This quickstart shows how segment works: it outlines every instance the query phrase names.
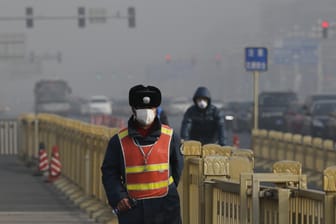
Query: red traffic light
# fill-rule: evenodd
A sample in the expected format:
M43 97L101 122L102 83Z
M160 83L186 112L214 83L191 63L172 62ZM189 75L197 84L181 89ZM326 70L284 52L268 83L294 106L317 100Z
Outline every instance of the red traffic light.
M222 55L218 53L215 55L215 58L216 62L220 62L222 59Z
M324 20L323 22L322 20L321 27L324 28L329 28L329 22Z
M168 53L165 57L165 60L168 64L172 59L170 53L169 55Z

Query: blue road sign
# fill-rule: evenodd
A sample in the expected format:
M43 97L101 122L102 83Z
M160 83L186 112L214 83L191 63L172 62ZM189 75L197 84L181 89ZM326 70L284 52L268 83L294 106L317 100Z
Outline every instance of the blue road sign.
M262 72L263 71L267 71L268 65L268 53L267 48L263 47L246 47L245 50L245 69L248 71L258 71Z
M317 40L303 37L294 37L292 38L287 38L283 39L281 47L274 48L272 56L273 62L274 64L287 65L291 65L298 64L302 65L309 64L317 64L319 59L318 54L319 43Z

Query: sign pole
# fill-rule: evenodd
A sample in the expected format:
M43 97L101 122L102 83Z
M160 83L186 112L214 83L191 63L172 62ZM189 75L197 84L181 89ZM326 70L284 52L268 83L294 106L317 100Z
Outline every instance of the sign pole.
M254 129L258 129L258 120L259 116L258 114L259 104L258 100L259 94L259 78L260 72L264 72L267 71L268 67L268 51L266 47L246 47L245 50L245 69L250 72L253 72L254 86L254 120L253 125L254 123Z
M257 71L255 71L253 72L254 86L254 129L258 129L258 108L259 104L258 100L259 86L259 74L261 74Z
M318 47L317 52L318 50L318 59L317 74L318 78L317 83L317 93L321 94L320 93L322 92L323 80L323 70L322 61L323 63L322 58L322 46L321 46L322 44L321 43Z

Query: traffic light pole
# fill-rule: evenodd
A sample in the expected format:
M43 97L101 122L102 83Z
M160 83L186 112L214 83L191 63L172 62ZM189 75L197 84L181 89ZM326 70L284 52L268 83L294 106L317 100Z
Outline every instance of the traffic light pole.
M318 47L317 51L318 55L317 74L317 93L319 93L319 95L322 91L324 76L323 72L323 68L322 51L322 40Z
M259 77L260 73L258 71L254 71L253 73L254 85L254 129L258 129L258 108L259 104L258 100L259 86Z
M26 20L26 28L34 28L34 21L39 20L43 21L58 20L78 20L78 27L82 28L86 26L86 22L87 20L92 23L103 23L107 20L111 19L115 19L128 20L128 24L129 28L136 28L136 14L135 7L128 7L127 15L122 15L118 12L114 15L106 15L106 10L96 9L89 9L88 14L90 15L86 15L86 7L78 7L77 11L77 15L73 16L48 16L34 15L34 9L31 7L26 7L25 16L0 16L0 21L17 21Z

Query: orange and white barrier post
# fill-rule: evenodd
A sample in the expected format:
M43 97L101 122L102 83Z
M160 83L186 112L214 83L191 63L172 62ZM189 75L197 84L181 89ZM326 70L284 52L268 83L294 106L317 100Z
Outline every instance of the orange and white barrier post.
M38 171L37 175L43 175L47 176L48 175L49 165L47 154L47 152L45 148L45 146L43 142L40 142L39 147L39 158Z
M50 168L48 181L51 182L55 181L61 175L61 171L62 165L60 159L59 150L58 146L55 145L52 149L52 153L51 157Z

